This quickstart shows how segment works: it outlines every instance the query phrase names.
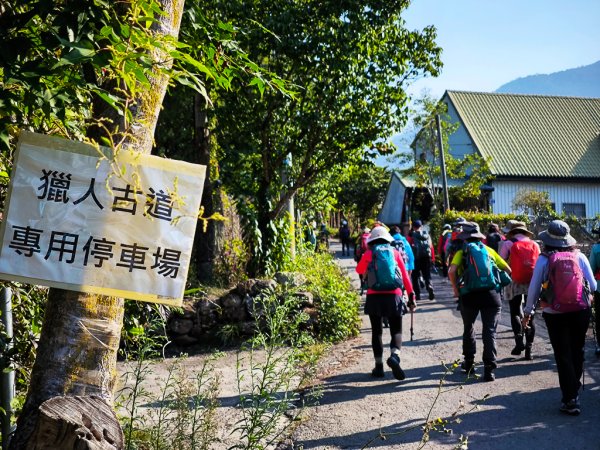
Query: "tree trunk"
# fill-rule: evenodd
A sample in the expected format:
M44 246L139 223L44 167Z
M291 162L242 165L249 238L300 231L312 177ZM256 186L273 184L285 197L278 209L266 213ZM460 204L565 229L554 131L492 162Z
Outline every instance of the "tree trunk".
M111 406L113 402L113 391L117 377L116 362L124 309L122 299L51 288L49 295L41 336L26 401L17 422L17 430L10 444L10 450L34 448L27 446L40 418L39 406L49 399L58 396L97 396ZM125 135L123 146L144 153L151 153L155 128L169 78L164 74L149 78L153 88L137 100L132 108L133 122L126 130L120 116L111 108L94 109L94 118L107 120L120 126L119 131ZM158 0L165 13L154 26L155 32L176 37L178 34L185 0ZM164 65L167 60L163 55L156 53L150 56ZM100 130L96 129L94 138L98 138ZM90 411L88 416L95 417L96 412Z
M68 450L119 450L124 448L124 437L115 414L101 398L93 396L84 397L55 397L43 403L40 407L40 416L37 425L27 446L27 450L55 449Z
M196 94L194 100L194 142L197 150L195 163L201 164L207 167L202 200L203 216L209 217L216 212L222 213L222 203L220 199L220 190L213 179L214 173L211 158L210 133L206 100L200 94ZM207 224L205 230L200 221L194 239L194 256L196 275L199 282L204 283L212 279L215 259L221 248L221 237L223 226L221 222L210 220Z

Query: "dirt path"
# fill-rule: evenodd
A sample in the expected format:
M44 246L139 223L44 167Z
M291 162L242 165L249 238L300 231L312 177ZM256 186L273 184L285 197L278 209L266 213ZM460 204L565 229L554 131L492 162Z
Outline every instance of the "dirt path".
M369 375L373 366L368 319L364 315L360 337L335 346L327 363L331 369L322 380L324 393L319 405L309 409L309 418L296 431L293 437L295 448L314 449L359 449L377 437L380 429L388 435L386 440L376 439L368 446L393 449L418 449L422 434L420 427L433 404L432 418L448 418L458 409L461 422L448 424L451 433L432 433L427 449L452 449L458 442L459 435L467 436L470 449L600 449L600 361L594 356L591 332L586 353L585 389L580 395L582 414L578 417L565 416L558 411L560 394L555 366L545 327L538 326L538 336L534 345L534 361L528 361L510 356L510 351L514 344L506 304L498 331L499 367L496 372L497 380L492 383L468 379L458 370L448 376L443 388L446 392L436 400L440 380L445 373L441 361L449 363L461 357L462 323L447 281L434 274L435 301L422 300L414 318L415 340L409 341L410 315L404 316L402 362L408 378L401 382L396 381L388 370L384 379L374 379ZM352 257L341 257L340 246L333 242L332 248L341 266L346 268L358 287ZM481 359L481 341L478 337L478 353L476 361ZM476 409L468 412L486 396L490 396Z

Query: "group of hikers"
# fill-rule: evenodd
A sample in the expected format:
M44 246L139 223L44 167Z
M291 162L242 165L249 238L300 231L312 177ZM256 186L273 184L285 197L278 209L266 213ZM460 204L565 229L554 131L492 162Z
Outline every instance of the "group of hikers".
M600 241L592 247L589 260L578 248L567 223L561 220L553 220L538 236L542 248L524 222L509 220L502 229L496 224L490 224L486 235L482 233L478 224L460 218L453 223L444 225L437 243L437 251L441 264L441 275L449 279L463 323L462 350L464 358L460 366L467 375L475 371L476 344L475 321L481 315L483 350L483 381L494 382L497 363L496 333L503 299L508 302L515 345L511 352L514 357L524 353L525 360L532 360L537 317L540 313L546 324L556 363L561 393L560 411L570 415L580 415L579 392L583 370L585 339L593 313L592 308L600 308ZM430 273L436 268L433 241L418 219L410 226L389 228L377 222L372 229L364 227L355 245L356 271L367 288L365 307L372 329L372 350L375 358L374 377L384 377L383 327L389 325L391 353L386 362L396 380L406 379L401 364L400 351L402 344L402 316L408 311L415 312L423 287L431 300L435 299ZM594 320L594 333L596 337L596 355L600 356L600 330ZM344 255L349 255L349 249L345 246Z

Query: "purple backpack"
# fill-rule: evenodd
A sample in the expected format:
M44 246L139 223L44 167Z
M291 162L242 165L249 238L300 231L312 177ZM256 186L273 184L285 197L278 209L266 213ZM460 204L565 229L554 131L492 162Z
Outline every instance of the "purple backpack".
M572 312L590 308L587 290L584 287L584 280L583 273L579 265L578 256L578 251L569 251L567 252L554 252L548 255L548 272L549 292L544 301L551 304L551 308L558 312Z

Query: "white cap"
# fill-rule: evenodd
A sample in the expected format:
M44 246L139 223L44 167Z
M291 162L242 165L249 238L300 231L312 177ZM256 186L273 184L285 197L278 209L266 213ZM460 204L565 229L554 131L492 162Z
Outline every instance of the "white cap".
M369 243L375 240L380 239L386 240L387 242L391 242L394 240L393 238L385 227L381 226L377 226L372 230L370 235L368 239L367 238L367 243Z

